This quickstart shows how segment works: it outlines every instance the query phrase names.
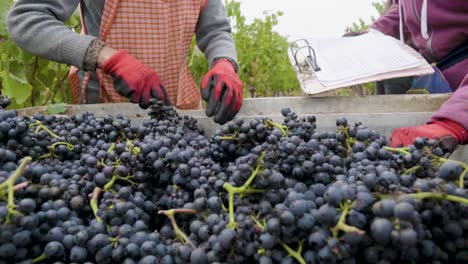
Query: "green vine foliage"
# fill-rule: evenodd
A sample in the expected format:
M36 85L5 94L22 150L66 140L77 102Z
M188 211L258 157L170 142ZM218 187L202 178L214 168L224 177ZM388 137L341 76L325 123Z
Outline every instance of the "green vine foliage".
M372 5L376 10L378 12L379 16L383 15L390 7L393 1L389 0L384 0L386 1L377 2L373 2ZM361 17L358 21L353 23L349 28L349 30L353 32L357 32L368 29L370 25L365 22ZM371 23L375 22L378 19L373 16L371 16Z
M12 101L11 108L18 108L59 103L67 103L71 102L71 96L68 87L68 81L67 79L69 68L65 65L50 61L33 55L16 46L14 42L9 38L6 27L6 18L8 11L13 3L11 0L4 0L0 2L0 55L1 59L0 66L0 86L2 94L9 96ZM65 23L74 30L79 30L80 26L80 21L79 16L75 14Z

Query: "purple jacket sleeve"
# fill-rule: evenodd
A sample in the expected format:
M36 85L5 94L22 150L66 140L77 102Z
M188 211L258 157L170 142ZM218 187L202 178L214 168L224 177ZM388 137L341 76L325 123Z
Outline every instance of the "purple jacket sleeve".
M386 35L388 35L398 39L399 37L399 21L400 17L399 16L398 1L394 1L395 3L387 12L376 20L371 26L371 28L379 31Z
M436 120L448 119L458 123L462 126L468 131L468 74L466 74L464 78L459 87L452 95L440 108L432 117L430 122Z

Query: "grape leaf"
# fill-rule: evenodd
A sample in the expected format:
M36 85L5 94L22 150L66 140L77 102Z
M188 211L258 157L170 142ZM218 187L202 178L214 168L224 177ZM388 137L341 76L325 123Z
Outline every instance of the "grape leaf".
M2 93L7 96L18 104L22 104L26 102L30 97L32 93L33 87L28 83L23 83L16 81L14 76L10 73L4 72L0 72L0 77L2 80L2 85L3 89Z
M24 69L18 61L11 61L9 65L9 69L10 77L16 81L17 82L23 84L27 84L28 82Z
M9 0L4 0L0 1L0 36L6 36L7 34L6 23L6 19L8 12L10 8L13 3L13 1Z
M47 114L52 115L61 114L65 113L68 109L68 105L63 103L59 104L47 105L46 110Z
M11 39L7 39L6 41L1 44L1 52L6 55L9 59L10 60L16 60L21 61L21 55L20 57L21 50L15 44Z

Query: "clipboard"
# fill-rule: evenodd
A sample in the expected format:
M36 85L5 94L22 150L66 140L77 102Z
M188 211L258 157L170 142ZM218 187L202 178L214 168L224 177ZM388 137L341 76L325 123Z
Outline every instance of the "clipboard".
M417 76L426 75L434 73L434 69L432 67L419 53L409 46L405 44L401 44L404 50L416 58L418 59L419 65L408 69L391 71L372 75L365 77L357 78L337 84L331 85L323 85L318 78L316 73L321 71L320 61L317 60L316 51L307 39L299 39L292 43L288 51L288 55L291 63L295 71L303 92L309 95L313 95L323 93L337 89L366 83L402 77Z

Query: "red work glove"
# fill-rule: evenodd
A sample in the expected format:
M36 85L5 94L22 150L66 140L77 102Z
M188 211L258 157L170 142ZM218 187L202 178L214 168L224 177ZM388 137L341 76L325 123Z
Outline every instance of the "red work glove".
M169 104L169 98L157 74L153 70L130 55L124 50L120 50L104 62L102 68L105 74L110 74L114 79L114 87L119 94L128 98L130 102L139 104L141 108L145 109L150 106L150 98L155 98L168 104Z
M393 147L407 146L413 144L414 140L419 137L426 137L430 139L441 139L448 136L453 138L457 140L459 144L465 144L468 140L468 132L459 124L453 121L445 119L446 120L434 121L430 124L418 126L411 127L399 128L393 131L390 141L390 145Z
M242 104L243 94L242 83L237 74L234 66L228 59L219 59L208 73L204 77L201 83L201 95L204 100L208 102L206 110L206 115L210 117L214 116L214 120L216 123L223 124L233 119L240 109Z

